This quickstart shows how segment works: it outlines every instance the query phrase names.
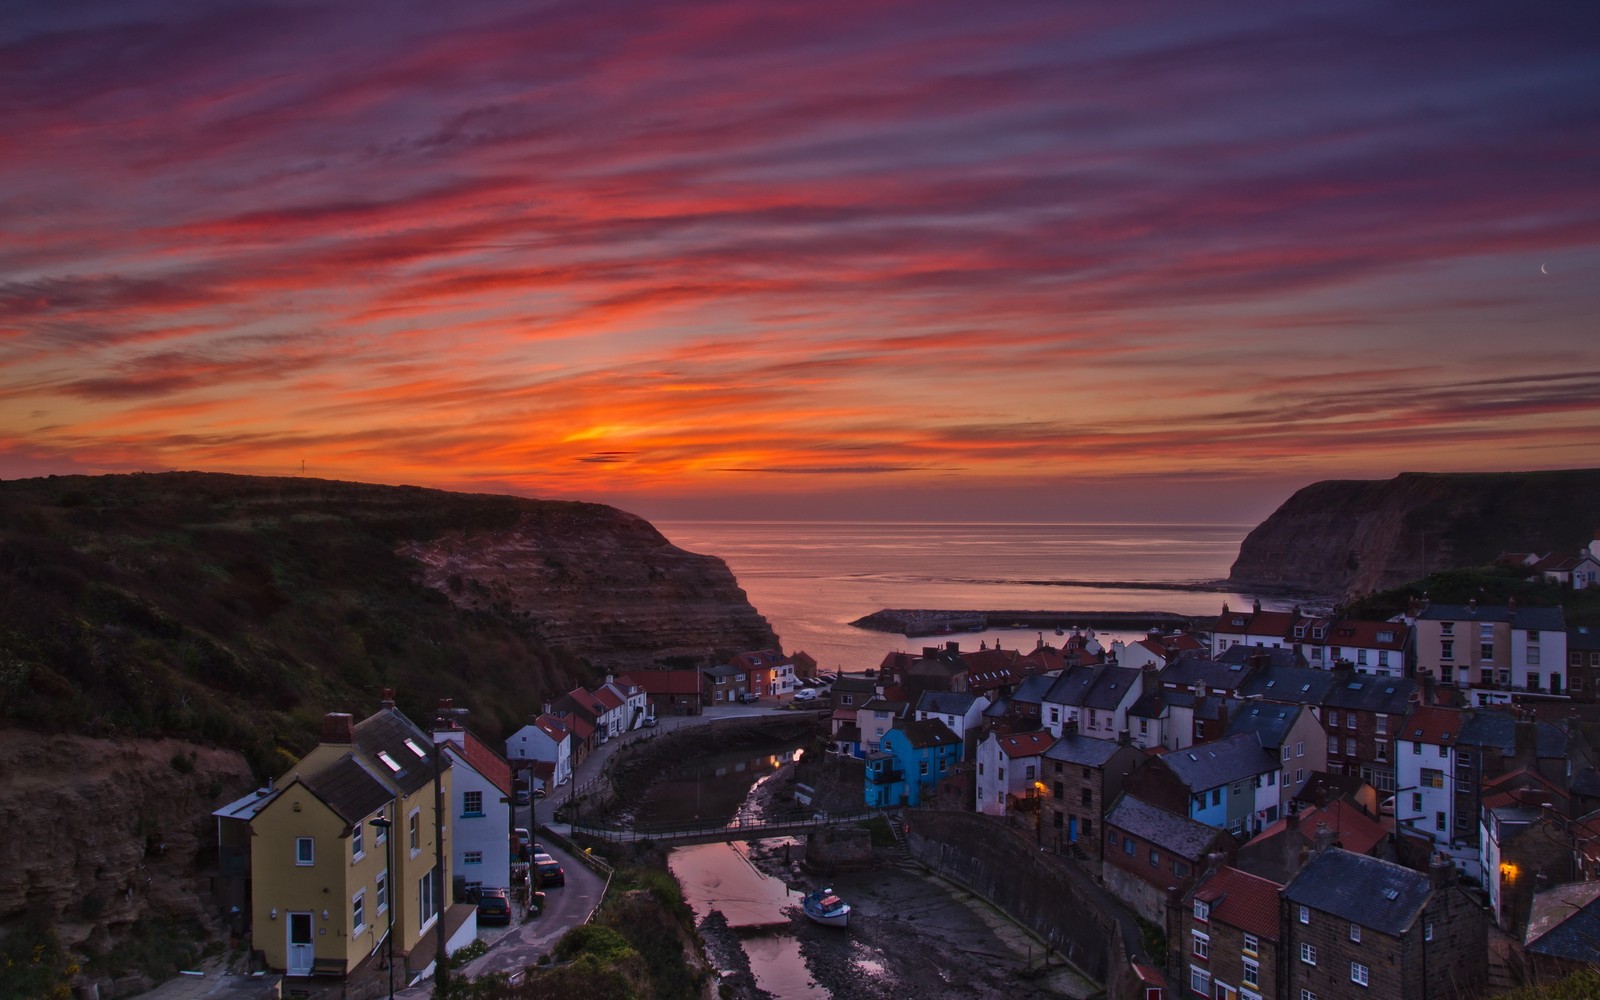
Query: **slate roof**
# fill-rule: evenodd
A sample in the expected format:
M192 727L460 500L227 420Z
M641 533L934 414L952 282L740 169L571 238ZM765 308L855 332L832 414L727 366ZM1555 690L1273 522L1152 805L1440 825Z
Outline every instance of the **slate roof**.
M1230 866L1223 866L1199 884L1193 898L1208 903L1210 907L1209 920L1224 923L1265 940L1279 940L1279 884Z
M1146 690L1141 696L1128 710L1128 716L1136 718L1161 718L1166 716L1168 703L1165 696L1170 692L1159 689L1154 690Z
M1192 792L1215 788L1241 779L1276 770L1278 766L1276 756L1265 749L1255 732L1242 732L1211 742L1164 753L1159 756Z
M1161 685L1191 688L1198 681L1204 681L1208 688L1234 691L1252 674L1252 669L1244 665L1223 663L1214 660L1197 657L1188 657L1176 660L1160 670L1158 678Z
M962 738L957 735L940 719L910 721L899 727L913 749L917 749L962 743Z
M1160 692L1163 701L1170 706L1192 708L1195 717L1204 720L1216 720L1221 718L1225 709L1229 709L1240 704L1239 700L1220 695L1209 694L1203 698L1197 698L1192 691L1181 689L1167 689Z
M392 789L353 753L348 753L313 775L299 775L298 780L346 822L352 824L362 822L396 797Z
M1569 652L1578 651L1595 651L1600 650L1600 629L1592 628L1585 626L1573 626L1567 632L1567 643Z
M945 715L964 716L975 702L978 696L965 692L926 691L921 695L916 706L916 711Z
M1290 701L1303 704L1321 705L1337 680L1337 675L1331 671L1306 667L1269 667L1257 673L1241 686L1240 694L1245 697L1255 696L1280 701Z
M1040 678L1051 682L1043 701L1068 706L1084 706L1101 672L1110 668L1099 665L1074 667L1064 672L1057 678Z
M1081 765L1096 767L1104 765L1120 748L1120 744L1114 741L1075 734L1062 737L1042 755L1046 759Z
M1263 747L1272 748L1281 747L1303 709L1298 705L1261 700L1246 702L1230 723L1227 730L1229 736L1241 733L1255 733Z
M1452 621L1505 622L1515 629L1539 631L1564 631L1566 627L1563 611L1558 607L1523 607L1513 608L1501 605L1480 605L1431 604L1417 616L1419 620Z
M1321 705L1328 708L1387 714L1404 715L1410 710L1410 697L1417 688L1413 678L1392 678L1373 675L1340 673L1335 675L1339 678L1326 695Z
M1132 686L1137 682L1141 671L1136 668L1129 668L1110 666L1101 669L1084 703L1085 707L1101 710L1114 710L1127 695Z
M1014 702L1038 705L1043 702L1057 679L1047 675L1030 675L1023 679L1016 687L1009 699Z
M1105 823L1144 839L1193 863L1199 861L1222 832L1217 828L1187 818L1158 807L1126 793L1120 796L1105 817Z
M876 677L869 677L861 675L840 674L833 683L834 694L851 693L873 694L876 690Z
M431 735L423 731L396 709L385 708L353 726L354 748L374 770L381 765L386 769L379 772L385 781L394 785L406 796L432 781L434 748Z
M1516 718L1501 712L1475 711L1463 722L1459 742L1470 745L1498 748L1507 756L1516 751ZM1535 725L1535 749L1538 757L1548 759L1566 757L1567 735L1558 725L1538 721Z
M1338 848L1330 848L1311 858L1283 890L1283 899L1392 936L1398 936L1410 927L1426 904L1431 892L1429 876L1394 863Z
M1525 940L1525 952L1587 963L1595 963L1600 955L1600 892L1600 881L1587 881L1554 886L1536 894L1532 902Z
M1216 656L1217 662L1233 665L1257 666L1265 668L1280 667L1305 667L1309 664L1304 656L1295 650L1287 647L1261 647L1237 645L1228 648Z

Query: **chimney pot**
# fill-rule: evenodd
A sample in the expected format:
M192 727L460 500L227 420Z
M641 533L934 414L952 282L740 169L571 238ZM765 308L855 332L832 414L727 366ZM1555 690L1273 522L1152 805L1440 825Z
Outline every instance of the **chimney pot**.
M381 693L380 707L387 709L391 709L395 707L395 699L394 701L395 692L393 688L382 688Z

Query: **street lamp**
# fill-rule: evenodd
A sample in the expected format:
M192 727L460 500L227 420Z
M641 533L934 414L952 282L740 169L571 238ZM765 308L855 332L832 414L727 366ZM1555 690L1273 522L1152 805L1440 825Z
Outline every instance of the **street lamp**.
M384 839L386 848L385 864L384 900L387 919L387 954L388 994L389 1000L394 999L394 977L393 973L394 957L393 921L394 909L394 888L392 884L392 855L393 849L392 822L384 816L369 820L369 825L378 830Z

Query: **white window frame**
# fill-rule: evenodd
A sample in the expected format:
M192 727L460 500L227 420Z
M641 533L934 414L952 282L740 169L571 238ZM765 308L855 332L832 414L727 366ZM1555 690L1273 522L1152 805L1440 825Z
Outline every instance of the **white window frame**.
M1209 960L1209 935L1196 930L1191 932L1192 936L1191 952L1196 958Z
M1349 940L1356 943L1361 943L1361 925L1352 922L1349 926Z
M354 894L352 898L352 935L362 934L367 926L365 911L365 888Z
M388 910L388 873L381 871L376 874L375 881L375 899L377 906L376 912L381 914Z
M1369 979L1370 971L1367 966L1356 962L1351 962L1350 979L1352 982L1365 987L1369 986Z
M365 856L363 823L358 822L352 825L351 831L352 864L359 861Z
M307 836L295 837L295 863L297 867L307 867L315 865L315 838Z
M1317 965L1317 951L1314 945L1307 943L1302 943L1300 947L1300 959L1302 963L1313 967Z
M1309 925L1310 921L1309 908L1303 904L1298 907L1298 922L1303 925Z

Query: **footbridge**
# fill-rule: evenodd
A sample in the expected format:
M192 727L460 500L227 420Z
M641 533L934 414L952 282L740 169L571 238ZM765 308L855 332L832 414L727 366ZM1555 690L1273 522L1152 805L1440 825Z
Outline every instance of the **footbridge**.
M822 828L863 823L885 814L879 810L863 810L854 812L794 814L783 816L757 815L739 815L723 823L668 824L662 825L614 826L577 824L572 827L572 833L615 843L631 843L645 841L666 845L681 845L752 840L803 835Z

